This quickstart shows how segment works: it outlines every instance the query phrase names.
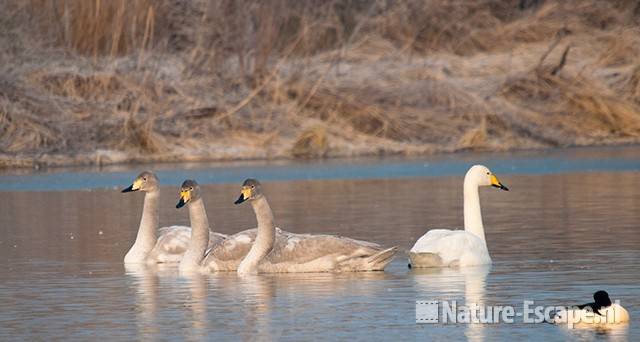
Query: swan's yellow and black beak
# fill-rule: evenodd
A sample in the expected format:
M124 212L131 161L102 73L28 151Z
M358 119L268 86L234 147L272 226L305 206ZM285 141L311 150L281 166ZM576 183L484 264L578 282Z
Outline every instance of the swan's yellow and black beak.
M495 175L491 175L491 186L507 191L509 191L509 189L501 183Z
M130 186L126 188L121 191L123 193L137 191L141 188L142 183L142 179L136 179Z
M246 201L251 198L251 191L252 193L251 187L247 186L243 186L239 197L234 203L235 205L240 204Z
M176 208L180 208L182 207L190 201L191 197L191 192L188 190L181 190L180 194L180 198L177 204L176 203Z

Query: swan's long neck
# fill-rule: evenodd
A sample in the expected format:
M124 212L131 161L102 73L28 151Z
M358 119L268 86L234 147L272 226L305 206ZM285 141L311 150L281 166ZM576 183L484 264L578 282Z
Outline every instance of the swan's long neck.
M265 197L263 196L251 201L252 206L256 216L258 224L258 230L256 239L247 255L240 264L238 268L238 273L242 274L257 273L258 269L258 265L263 258L272 250L275 242L275 230L274 217L271 209Z
M478 188L478 184L471 177L465 177L464 186L464 224L465 230L476 235L486 242L482 219Z
M149 253L155 245L156 241L156 233L159 223L159 213L158 202L160 194L159 189L145 193L142 215L136 239L134 244L125 256L124 263L139 263L144 261Z
M194 269L199 267L203 259L204 259L206 250L209 243L209 223L205 209L203 199L197 199L188 203L189 214L190 218L190 224L192 229L191 234L191 239L188 248L180 262L179 269L182 270Z

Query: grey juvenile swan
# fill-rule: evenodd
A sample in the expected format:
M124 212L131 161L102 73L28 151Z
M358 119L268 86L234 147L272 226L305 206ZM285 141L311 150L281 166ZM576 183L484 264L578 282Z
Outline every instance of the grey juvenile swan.
M240 263L248 253L258 233L256 228L243 231L229 236L225 239L211 243L207 243L209 235L209 223L201 193L201 188L195 180L185 180L181 186L180 197L176 207L180 208L187 205L193 233L188 249L180 263L179 268L180 272L194 272L207 273L221 271L236 271ZM281 242L282 232L277 229L277 240Z
M254 179L248 179L243 182L240 198L234 203L238 204L247 201L252 205L258 223L257 236L250 250L238 267L238 274L301 272L333 272L356 271L382 271L397 252L397 247L384 249L377 244L338 236L326 235L296 234L281 231L278 239L272 211L258 181Z
M138 175L130 186L122 190L123 193L127 192L140 191L145 192L143 211L136 239L133 245L124 257L124 264L147 263L162 263L179 262L187 249L191 233L191 228L183 226L175 226L165 227L158 229L159 221L159 203L160 191L158 179L154 173L150 171L144 171ZM226 235L210 233L210 240L212 245L225 239Z

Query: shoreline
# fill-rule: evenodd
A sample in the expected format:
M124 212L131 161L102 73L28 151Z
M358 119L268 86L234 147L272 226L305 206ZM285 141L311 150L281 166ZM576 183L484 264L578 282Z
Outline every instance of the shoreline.
M283 159L266 161L258 160L180 163L124 164L97 166L76 166L52 168L0 170L0 191L53 191L103 189L119 190L130 181L131 177L145 169L154 171L162 180L163 184L179 184L186 178L198 179L201 184L235 184L245 178L257 178L267 182L331 180L386 180L415 178L461 176L471 165L480 164L489 166L502 176L508 177L518 175L527 177L545 175L570 173L583 174L597 174L609 172L636 173L640 171L640 145L626 146L557 148L542 150L525 150L505 152L465 152L434 154L429 157L419 156L400 156L333 158L306 160Z
M80 156L60 155L48 155L44 157L20 157L16 160L10 161L12 157L0 154L0 173L8 174L12 171L22 171L48 169L83 168L124 167L136 165L167 165L183 163L188 164L200 164L211 163L232 164L238 162L302 162L359 160L374 158L410 158L433 157L437 158L468 155L469 154L486 154L535 153L556 152L570 150L630 148L640 147L640 142L628 143L624 142L618 143L549 147L498 149L432 149L422 153L414 151L387 151L355 153L336 153L318 157L297 158L290 155L267 155L259 153L252 155L233 156L225 155L216 156L195 154L180 158L176 155L156 155L146 156L129 154L119 151L97 151ZM112 159L106 156L110 155L119 157Z

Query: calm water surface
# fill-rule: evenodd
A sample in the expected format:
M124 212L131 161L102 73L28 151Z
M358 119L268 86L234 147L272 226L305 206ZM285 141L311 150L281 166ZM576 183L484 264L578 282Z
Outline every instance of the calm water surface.
M640 262L640 174L631 165L638 161L630 157L624 167L586 172L569 169L558 172L520 172L489 164L511 191L505 192L489 188L480 190L487 240L494 263L490 268L419 271L407 269L406 250L430 228L462 227L462 174L456 167L441 176L371 179L279 180L263 184L279 225L288 231L338 234L402 247L403 251L383 273L266 275L239 278L234 274L216 274L200 277L180 277L174 267L125 269L121 261L134 239L142 206L142 194L122 194L113 189L46 191L16 191L6 185L0 196L0 340L83 340L101 338L111 340L210 340L233 339L255 340L347 339L444 340L562 340L579 338L589 340L640 340ZM524 299L543 305L574 304L590 301L592 293L604 288L630 311L632 323L624 328L609 330L579 330L545 324L502 324L480 325L415 323L415 300L441 300L515 306L521 312ZM250 206L233 206L243 175L233 184L211 184L204 186L204 197L211 222L217 232L229 233L256 226ZM188 224L188 211L174 209L178 196L176 186L162 187L161 225ZM28 184L41 175L23 175L3 182ZM121 170L127 180L119 186L126 187L137 171Z

